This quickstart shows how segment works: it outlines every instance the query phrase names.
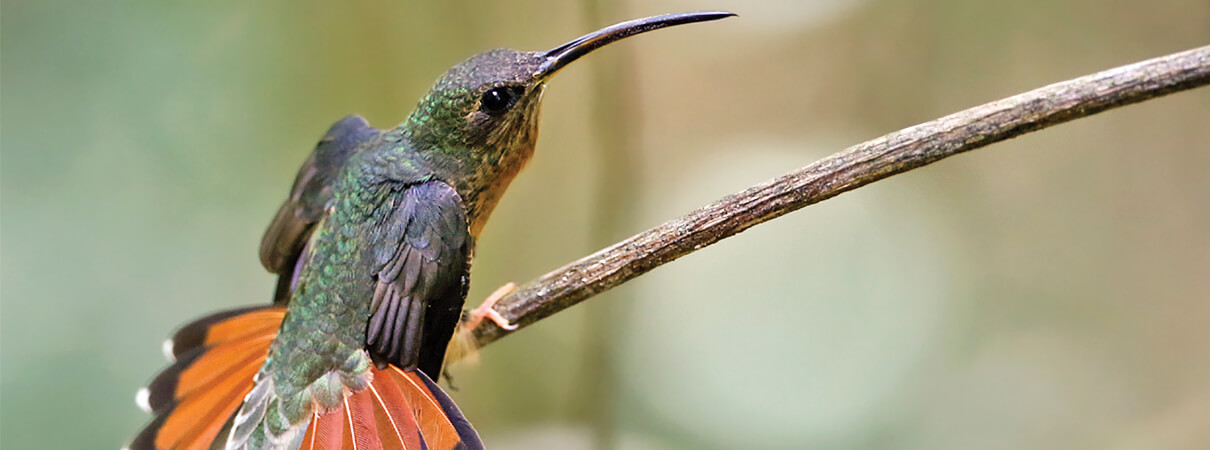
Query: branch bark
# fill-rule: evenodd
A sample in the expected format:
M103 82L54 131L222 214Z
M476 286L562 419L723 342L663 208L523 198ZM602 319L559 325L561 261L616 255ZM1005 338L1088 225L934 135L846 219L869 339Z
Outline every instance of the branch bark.
M498 301L493 309L520 329L680 257L779 216L885 178L1000 141L1121 106L1193 88L1210 83L1210 45L1096 73L1055 84L976 107L858 144L800 169L729 196L566 265L525 284ZM488 319L471 331L478 346L487 345L516 330L504 330Z

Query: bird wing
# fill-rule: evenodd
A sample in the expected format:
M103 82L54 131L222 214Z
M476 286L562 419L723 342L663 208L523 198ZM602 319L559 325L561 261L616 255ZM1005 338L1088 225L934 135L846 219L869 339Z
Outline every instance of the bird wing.
M312 240L322 254L305 250L308 263L322 265L305 269L298 288L309 293L327 291L327 307L342 302L339 295L358 295L348 302L364 302L347 323L313 321L306 325L322 330L338 325L342 330L313 334L297 331L277 338L278 343L298 341L273 347L273 356L265 363L235 416L228 439L228 449L297 447L309 429L311 411L325 412L343 407L344 396L362 392L375 377L369 371L393 365L402 369L422 371L432 378L439 376L442 357L460 315L465 290L471 243L465 208L458 193L450 185L428 176L410 181L370 177L355 192L338 195L335 213L322 219ZM326 280L313 272L331 273ZM293 324L288 314L284 328ZM289 307L294 315L297 301ZM351 303L339 308L357 307Z
M366 334L366 348L376 361L387 362L403 368L418 367L432 378L439 378L442 359L460 314L466 291L472 244L466 212L460 196L453 187L439 180L429 180L406 187L400 195L392 196L386 209L372 229L373 255L376 279Z
M304 246L315 225L323 216L325 207L332 198L332 188L338 175L349 159L364 144L378 137L383 131L371 127L365 119L356 115L350 115L335 123L318 143L297 174L289 196L279 209L263 237L260 248L260 259L265 268L271 272L280 275L274 302L281 305L287 301L294 278L298 271L297 265Z

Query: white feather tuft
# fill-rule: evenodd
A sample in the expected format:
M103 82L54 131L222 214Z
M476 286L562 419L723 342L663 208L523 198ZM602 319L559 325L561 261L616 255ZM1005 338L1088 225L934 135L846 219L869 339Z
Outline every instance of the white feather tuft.
M152 409L149 403L149 399L150 393L147 387L142 387L136 394L135 401L139 408L143 410L144 412L151 413Z
M171 338L170 338L163 341L162 346L162 351L164 355L169 362L175 362L175 357L173 352L174 348L174 344Z

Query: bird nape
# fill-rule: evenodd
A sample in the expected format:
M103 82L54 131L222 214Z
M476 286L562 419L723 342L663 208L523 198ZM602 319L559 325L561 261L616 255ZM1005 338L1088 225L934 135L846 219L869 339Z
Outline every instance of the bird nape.
M533 52L499 49L472 56L443 75L402 124L390 130L378 130L356 115L335 123L301 167L288 196L265 233L260 250L261 262L280 279L272 303L216 313L189 323L165 343L165 354L174 362L137 395L138 404L155 416L129 446L133 449L207 448L391 448L420 449L483 448L480 438L449 397L436 384L450 340L463 314L472 251L479 232L507 186L534 153L542 93L549 78L578 58L612 42L659 28L730 17L727 12L693 12L636 19L599 30L548 51Z

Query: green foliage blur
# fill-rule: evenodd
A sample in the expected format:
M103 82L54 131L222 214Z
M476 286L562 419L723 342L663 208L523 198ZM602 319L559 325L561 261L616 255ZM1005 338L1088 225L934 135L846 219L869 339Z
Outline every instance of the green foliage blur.
M505 197L484 235L475 262L471 306L506 281L521 282L701 205L864 140L971 106L1095 71L1210 43L1210 3L1203 0L1103 1L823 0L590 2L236 1L201 2L6 0L0 15L0 206L0 333L0 447L7 449L119 448L149 419L132 402L135 391L165 365L159 342L181 323L218 309L269 301L273 282L255 258L260 235L316 139L341 116L359 112L380 128L398 123L445 68L492 47L546 49L601 26L644 15L696 9L729 9L741 17L645 35L605 49L568 69L549 85L537 156ZM1117 110L1029 135L881 182L782 218L705 249L484 349L478 363L453 367L454 396L491 448L994 449L1039 448L1206 449L1210 434L1210 90L1201 89Z

